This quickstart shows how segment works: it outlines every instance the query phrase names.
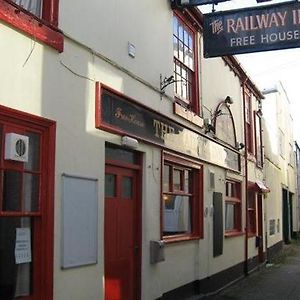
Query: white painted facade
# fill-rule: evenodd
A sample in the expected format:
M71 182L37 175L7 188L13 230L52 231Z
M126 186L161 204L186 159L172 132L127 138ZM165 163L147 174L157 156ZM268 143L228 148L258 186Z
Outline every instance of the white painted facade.
M104 299L104 236L105 142L121 145L121 136L95 128L95 85L99 82L169 118L204 135L206 131L173 113L173 87L168 85L165 96L160 94L160 75L169 77L173 73L172 10L168 1L103 1L90 0L88 6L79 1L59 0L59 27L64 35L64 51L60 53L50 47L32 39L4 22L0 22L0 39L6 43L0 43L0 76L1 80L0 99L1 105L56 121L55 186L53 299L58 300ZM161 178L161 148L139 140L138 151L143 155L143 175L141 191L142 217L141 299L146 300L156 299L168 292L189 283L206 278L244 262L245 258L245 235L224 238L222 255L213 258L213 192L225 193L225 179L233 179L242 182L242 199L245 199L245 159L241 155L241 172L235 172L208 162L199 161L204 167L204 196L203 239L165 244L165 261L153 265L149 263L150 251L149 244L151 240L160 240ZM98 255L96 264L63 270L61 266L62 216L62 177L63 173L98 179ZM201 113L203 119L212 118L217 105L229 95L234 101L230 107L235 125L237 142L244 142L243 96L240 79L222 58L204 59L200 48L199 66ZM296 193L293 168L276 155L272 158L266 144L266 175L249 160L248 165L248 179L253 182L257 180L266 182L272 192L264 200L264 212L267 217L281 220L281 203L275 195L279 195L279 183L287 185L292 193ZM248 239L248 258L255 258L258 254L254 236ZM282 240L281 231L268 238L268 248ZM246 227L245 204L242 200L242 230ZM128 55L128 43L135 46L135 58ZM215 173L215 188L210 187L209 172ZM269 175L274 169L281 177L279 181ZM258 104L253 96L253 110Z
M296 157L294 148L293 127L293 120L291 116L289 100L282 84L279 82L274 87L264 92L265 96L265 100L263 100L263 109L265 122L265 138L264 142L265 150L265 169L264 167L266 181L271 191L266 197L267 213L267 222L268 246L275 244L283 238L285 234L283 228L284 224L283 215L283 188L289 195L290 203L289 208L291 212L288 223L291 231L286 239L288 240L299 231L299 215L298 201ZM270 220L275 220L276 227L275 232L270 234Z

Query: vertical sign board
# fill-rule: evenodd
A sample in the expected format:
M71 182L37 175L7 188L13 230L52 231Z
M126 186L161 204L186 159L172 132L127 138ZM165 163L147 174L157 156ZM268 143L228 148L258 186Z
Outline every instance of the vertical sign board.
M98 223L98 191L97 187L98 183L97 179L80 177L71 175L63 174L62 221L62 268L68 268L75 267L97 263L97 249L98 237L97 233Z
M300 47L300 2L293 1L272 5L255 7L208 14L204 14L204 57L212 57L245 53L292 48Z
M224 235L223 220L223 197L222 193L216 192L214 192L213 195L213 256L215 257L223 254L223 239Z

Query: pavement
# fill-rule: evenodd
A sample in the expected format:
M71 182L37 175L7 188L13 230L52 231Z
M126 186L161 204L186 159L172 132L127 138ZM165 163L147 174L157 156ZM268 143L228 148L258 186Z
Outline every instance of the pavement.
M293 240L291 244L284 246L282 251L271 263L267 263L264 267L252 273L231 286L223 290L216 295L204 296L197 299L217 300L221 299L228 300L266 300L270 299L275 300L300 300L300 240Z

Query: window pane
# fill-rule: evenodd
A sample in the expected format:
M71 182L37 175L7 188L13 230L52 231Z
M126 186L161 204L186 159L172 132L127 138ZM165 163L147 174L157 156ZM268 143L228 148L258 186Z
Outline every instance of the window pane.
M116 176L113 174L105 174L105 197L115 197L116 195Z
M164 165L163 172L163 191L166 192L170 191L170 166L166 165Z
M185 28L184 30L184 40L183 40L185 45L188 45L189 34L187 30Z
M191 221L191 198L187 196L173 195L175 196L169 196L164 198L164 210L163 214L164 222L164 227L163 231L165 235L173 235L185 233L191 233L192 228Z
M132 177L127 177L127 176L122 178L122 197L124 198L131 199L132 197L132 184L133 186L132 181Z
M41 17L41 14L42 0L11 0L26 10L35 15L39 17Z
M28 170L35 171L39 170L40 152L40 135L36 133L29 132L25 134L29 137L29 147L28 158L28 162L25 163L25 169Z
M174 57L178 58L179 57L178 46L178 39L175 37L173 37L173 43Z
M182 190L181 179L182 177L181 176L182 172L183 171L174 169L173 172L173 190Z
M176 17L174 15L173 18L173 34L176 36L178 36L178 21Z
M184 175L184 191L188 193L191 193L192 191L192 172L188 170L185 170Z
M179 57L178 57L180 61L180 62L184 62L184 58L183 60L184 56L184 47L182 42L179 42Z
M188 45L190 49L193 49L193 39L192 35L189 35L189 40Z
M235 229L234 226L234 204L228 203L226 203L225 210L225 230L231 230Z
M18 228L29 228L32 235L31 226L31 218L22 218L8 217L6 218L0 218L0 257L0 293L1 299L14 299L23 296L28 296L31 294L32 268L30 262L20 264L16 264L15 250L16 244L16 233ZM31 235L30 240L34 240ZM33 257L32 252L30 257Z
M183 41L183 30L184 30L182 25L179 23L179 34L178 35L180 40Z
M110 160L121 161L125 163L132 164L138 164L138 155L136 152L121 148L119 148L109 144L106 144L105 151L106 160Z
M187 53L188 59L187 66L192 70L194 70L194 60L193 51L192 53L191 48L190 50L189 48Z
M21 202L22 180L22 173L14 171L4 171L3 182L3 210L6 211L21 211Z
M39 211L39 184L40 180L39 179L39 175L31 174L26 174L25 172L24 177L23 195L24 203L24 210L28 212L35 212Z

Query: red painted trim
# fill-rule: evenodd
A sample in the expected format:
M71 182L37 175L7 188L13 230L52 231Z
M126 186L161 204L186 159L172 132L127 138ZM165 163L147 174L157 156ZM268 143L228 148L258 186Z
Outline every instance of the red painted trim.
M106 160L106 164L107 164L119 167L127 168L136 170L140 170L142 169L141 165L131 164L122 162L122 161Z
M103 91L105 90L116 95L117 96L122 98L136 105L144 108L151 112L155 113L180 126L198 134L215 143L216 143L237 153L240 154L237 150L219 141L202 133L184 125L173 119L154 110L116 90L100 82L96 82L95 93L95 127L101 130L105 130L112 133L122 135L127 135L150 144L155 145L161 148L164 148L164 146L160 144L154 142L132 134L122 130L120 130L114 127L104 123L101 117L101 96ZM178 153L183 157L188 157L186 154ZM211 161L210 164L214 165ZM174 150L175 153L178 152ZM237 170L232 170L235 171Z
M33 259L36 269L33 282L37 284L34 288L36 299L53 300L53 265L54 225L54 185L55 163L55 141L56 123L51 120L29 114L0 105L0 118L1 122L6 122L27 128L39 131L42 137L41 141L42 147L43 164L41 165L41 169L43 185L43 189L40 196L44 198L43 205L41 205L41 216L37 216L34 219L34 227L35 233L42 239L42 243L35 239L35 246L38 250L38 261L35 256ZM35 215L33 214L22 214L25 215Z
M8 0L0 0L0 20L1 20L15 27L21 31L27 34L31 37L48 45L61 52L63 51L64 41L63 33L57 28L58 0L52 0L44 1L46 6L52 10L48 12L48 19L40 19L33 15L28 12L12 2ZM44 12L43 16L47 14Z
M245 234L244 232L240 231L226 231L225 234L225 238L235 237L242 236Z

